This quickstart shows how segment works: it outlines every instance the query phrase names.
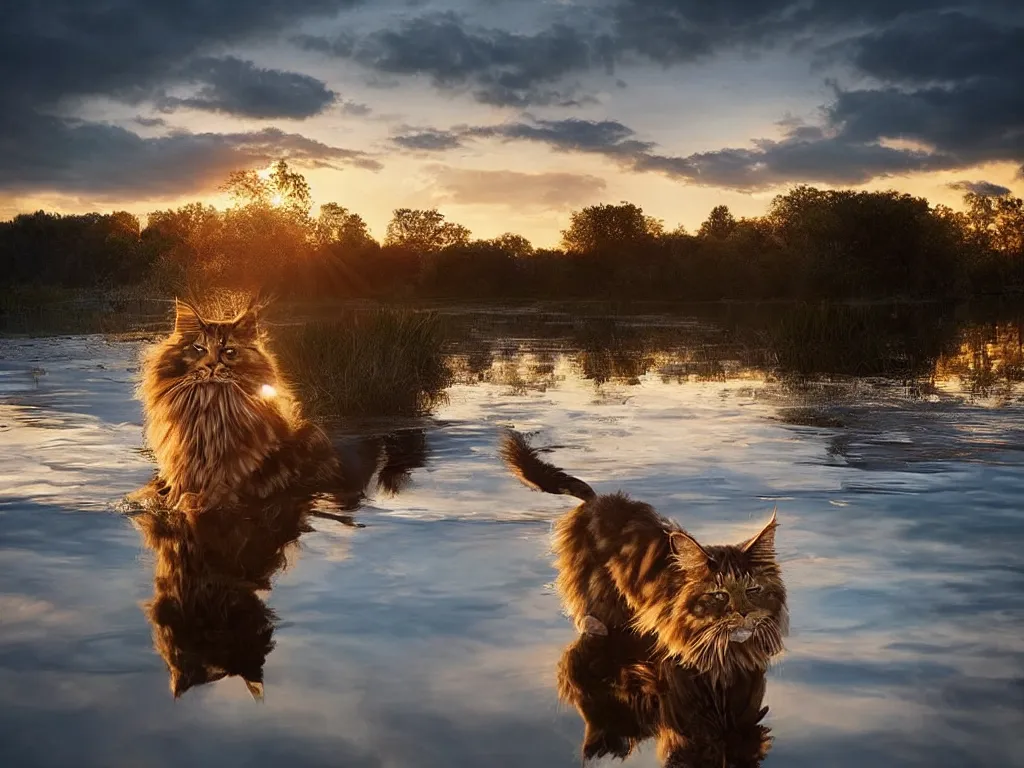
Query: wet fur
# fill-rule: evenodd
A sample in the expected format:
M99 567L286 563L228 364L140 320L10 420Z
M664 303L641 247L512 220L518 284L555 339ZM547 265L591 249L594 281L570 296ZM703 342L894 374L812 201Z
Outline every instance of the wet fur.
M706 677L664 658L658 649L656 637L614 629L606 636L583 634L566 648L558 664L557 684L560 701L574 707L585 721L585 732L580 754L585 761L610 755L624 760L646 739L656 738L658 755L664 766L672 768L754 768L760 765L771 746L770 730L761 723L768 710L762 706L765 689L764 671L743 675L726 688L710 685Z
M228 320L207 320L192 305L177 301L174 330L169 337L146 352L138 395L143 405L147 443L154 453L166 505L200 511L219 505L254 501L298 485L327 489L344 482L343 471L324 432L300 417L297 404L265 342L254 305ZM264 395L264 384L276 390L275 396Z
M619 493L598 496L590 486L540 458L522 435L510 430L501 439L500 454L513 473L531 487L550 493L569 493L584 502L560 518L554 526L553 545L558 573L556 583L566 610L579 627L589 614L612 630L629 630L652 638L660 653L693 668L715 685L729 685L741 675L763 671L783 649L783 639L788 632L786 592L774 551L775 515L757 535L738 545L704 546L675 523L659 515L652 507ZM729 635L744 627L753 633L745 642L732 642Z

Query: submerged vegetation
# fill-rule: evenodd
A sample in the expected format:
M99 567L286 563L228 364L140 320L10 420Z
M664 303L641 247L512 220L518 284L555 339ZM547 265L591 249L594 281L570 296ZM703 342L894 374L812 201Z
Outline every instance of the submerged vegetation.
M452 378L444 350L445 335L442 321L436 315L405 310L380 309L370 312L348 312L334 319L276 328L273 336L274 348L302 396L304 406L312 415L323 418L346 416L418 415L430 412L443 398Z

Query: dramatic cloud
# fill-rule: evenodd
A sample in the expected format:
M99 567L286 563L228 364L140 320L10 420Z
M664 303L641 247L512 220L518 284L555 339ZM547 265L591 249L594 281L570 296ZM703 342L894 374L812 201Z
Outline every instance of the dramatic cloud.
M840 92L828 111L828 120L848 142L869 142L890 139L910 140L939 152L956 156L963 166L989 161L1024 159L1024 29L1024 20L1016 25L1003 20L988 20L959 13L932 13L919 16L888 29L866 34L848 43L854 65L864 73L885 82L884 87Z
M782 141L758 140L749 148L733 148L681 156L660 154L654 143L640 140L630 128L616 121L594 121L567 119L508 123L496 126L459 127L448 131L430 131L431 141L445 148L459 145L469 139L491 138L506 141L529 141L543 144L559 152L592 154L608 159L631 171L656 173L696 185L725 187L750 191L798 181L834 184L861 184L874 178L913 172L940 170L957 167L957 159L944 154L890 147L875 143L850 142L837 135L826 135L819 127L793 126Z
M261 69L251 62L232 57L218 58L201 57L188 62L182 74L184 80L202 85L195 95L184 98L164 96L158 102L167 111L180 106L203 110L256 118L306 118L322 112L336 100L337 96L324 82L303 74L270 69Z
M617 0L612 7L616 50L630 52L666 64L688 63L731 47L765 48L791 45L813 35L847 30L866 26L877 27L918 12L942 7L957 7L964 4L955 0L865 0L856 3L845 0L720 0L714 3L703 0ZM998 7L1009 4L1004 0L975 0L973 5Z
M960 191L969 192L986 197L999 197L1010 194L1012 190L1007 187L986 181L961 181L947 185L952 189Z
M376 168L376 163L357 151L341 150L279 131L218 134L179 133L147 140L123 128L54 117L54 111L65 114L83 98L101 96L136 104L155 99L158 105L166 88L190 81L199 85L198 93L180 101L194 107L251 116L299 117L317 113L334 97L321 82L296 74L260 69L239 59L204 57L205 51L280 32L308 16L333 13L356 4L356 0L224 0L212 4L203 0L51 0L45 3L21 2L5 8L0 43L0 188L13 191L64 190L110 194L166 195L207 188L226 171L265 162L281 154L309 164L354 164ZM157 127L152 118L140 118L136 124Z
M260 68L258 52L245 47L291 39L301 48L359 66L373 83L408 87L420 84L502 108L595 106L586 89L603 73L610 88L618 67L629 68L628 80L638 82L658 67L682 69L696 60L714 66L716 56L772 50L828 65L834 91L817 125L787 125L781 138L752 133L747 142L702 153L673 152L635 134L614 111L595 119L541 120L527 115L498 126L461 126L450 130L396 129L393 147L419 153L448 151L475 140L518 141L604 158L631 172L661 174L687 183L750 190L794 183L854 184L910 173L969 168L981 163L1008 161L1024 169L1024 6L1017 0L610 0L599 3L551 3L534 0L509 5L470 0L459 5L464 14L432 11L425 2L382 6L357 0L54 0L14 3L5 13L0 37L0 188L129 190L132 183L149 195L163 176L175 191L185 184L173 158L201 180L212 176L198 167L203 157L216 169L260 161L270 151L292 152L296 161L378 167L367 155L320 144L290 132L180 133L146 139L120 127L70 120L95 95L139 108L194 109L247 118L304 120L331 110L349 115L369 115L369 105L341 99L328 82L297 71ZM318 18L329 18L362 4L343 34L297 35ZM153 116L135 119L138 130L168 128Z
M864 73L883 81L911 85L930 85L940 82L962 82L982 78L1012 80L1024 72L1024 26L1016 26L1001 19L988 19L955 11L938 11L902 19L891 27L866 33L834 48L847 53L855 67Z
M21 192L55 190L87 193L107 197L161 197L203 191L222 181L231 170L264 165L282 156L299 166L340 168L347 165L375 170L381 165L361 152L329 146L301 136L274 129L240 133L180 133L145 139L121 127L43 116L0 114L0 135L19 135L17 145L0 144L0 190Z
M831 0L615 0L562 18L566 21L527 34L475 26L453 13L427 14L370 34L300 40L306 48L357 62L382 76L427 76L437 89L470 93L477 101L504 106L570 104L579 100L573 77L600 71L612 73L617 62L654 61L666 66L683 65L730 49L813 48L812 39L841 39L818 52L836 65L879 82L871 88L839 89L820 126L795 129L779 140L751 139L750 146L681 157L658 153L617 121L527 121L495 128L409 133L393 139L402 148L433 152L455 148L468 137L542 142L559 151L597 153L636 171L658 172L694 183L748 189L802 181L841 184L861 183L881 177L1024 158L1024 9L1009 0L871 0L860 3Z
M393 144L404 149L427 151L442 151L461 147L463 143L462 138L453 132L428 129L423 130L414 130L394 136L391 140Z
M285 29L306 17L331 13L357 4L357 0L223 0L213 3L202 0L51 0L45 3L19 2L4 8L4 22L0 29L0 100L5 107L50 104L67 97L92 95L129 96L163 83L168 74L205 49L239 42Z
M466 205L492 205L523 209L564 210L593 202L606 187L605 180L589 174L555 173L525 173L510 171L490 171L441 168L435 176L437 186L449 202Z
M591 153L628 159L646 153L654 147L653 143L636 140L632 129L616 121L609 120L597 121L570 118L562 120L533 120L529 122L519 122L490 127L479 127L464 129L463 134L468 137L495 137L507 140L526 140L544 143L560 151Z
M480 102L503 106L549 105L573 106L587 100L575 84L561 82L566 75L584 72L599 64L611 65L610 41L604 38L590 38L569 26L558 24L535 34L520 34L498 29L469 27L457 14L448 12L427 15L405 21L393 29L384 29L358 39L348 35L331 40L307 36L296 38L296 42L307 49L355 61L376 72L391 75L420 75L429 77L435 87L450 91L469 91Z

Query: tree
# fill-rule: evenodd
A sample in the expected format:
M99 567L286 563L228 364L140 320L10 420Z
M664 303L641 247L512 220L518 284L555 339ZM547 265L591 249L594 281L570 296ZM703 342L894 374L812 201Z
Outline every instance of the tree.
M726 205L718 205L712 209L707 219L701 225L698 231L698 237L724 240L736 229L737 221Z
M498 249L516 258L524 258L533 254L535 250L529 240L521 235L510 233L505 233L489 241Z
M352 213L341 205L331 202L322 205L314 228L316 241L321 247L338 246L346 250L355 250L363 248L374 243L364 220L357 214Z
M608 204L589 206L571 214L569 228L562 231L562 243L565 250L571 253L590 253L628 248L633 246L650 244L664 230L661 222L645 215L640 207L630 203L623 202L618 205Z
M282 158L274 164L269 174L265 176L255 170L244 170L231 173L221 189L230 194L235 201L237 207L253 206L278 208L298 218L308 218L312 203L310 187L302 174L290 170L286 161Z
M1024 200L1007 195L995 197L969 192L964 197L964 202L967 208L966 217L971 229L982 236L990 247L1005 254L1024 254Z
M435 209L423 210L402 208L394 210L392 220L388 225L384 245L389 246L396 246L408 249L418 253L436 253L450 246L463 245L469 242L470 231L464 226L450 222L446 222L443 215Z

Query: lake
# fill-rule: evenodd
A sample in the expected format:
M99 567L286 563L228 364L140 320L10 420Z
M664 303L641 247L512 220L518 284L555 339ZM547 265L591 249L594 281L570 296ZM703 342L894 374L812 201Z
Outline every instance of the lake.
M117 502L148 479L153 465L143 449L140 406L132 397L141 342L90 336L0 339L0 760L3 766L424 766L577 766L583 727L578 714L557 702L554 668L576 632L560 610L548 546L551 524L573 501L532 492L507 474L495 452L502 425L529 432L552 460L602 491L624 490L679 521L704 542L738 541L756 532L778 506L778 549L789 593L792 628L785 655L768 675L766 721L776 740L764 766L1019 766L1024 743L1024 411L1019 325L958 322L938 344L873 352L840 375L778 373L753 340L693 317L597 318L591 326L563 314L461 315L463 334L452 348L458 376L445 403L426 419L342 424L335 437L343 447L374 439L386 454L388 479L354 515L362 529L317 516L261 597L277 616L260 703L236 676L193 688L175 699L143 605L153 597L155 556ZM827 350L791 353L793 371L805 360L831 360L863 337L849 334ZM626 762L631 766L658 765L651 745Z

